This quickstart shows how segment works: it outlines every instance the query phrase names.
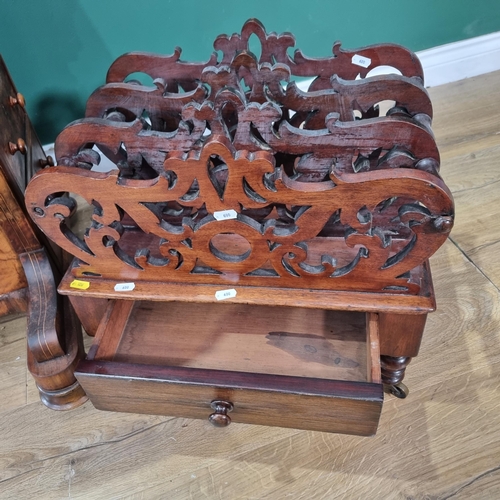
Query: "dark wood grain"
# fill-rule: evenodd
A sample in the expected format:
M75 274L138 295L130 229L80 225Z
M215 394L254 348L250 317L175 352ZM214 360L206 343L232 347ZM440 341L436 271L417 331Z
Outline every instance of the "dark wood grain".
M115 300L110 302L86 361L79 364L75 374L97 408L116 411L127 411L211 419L213 412L213 400L223 400L234 406L229 420L223 419L226 425L231 421L367 435L375 432L382 404L379 360L377 317L339 311L308 310L229 304L221 304L190 309L190 304ZM255 318L251 323L244 320L251 317ZM189 315L190 322L182 321Z
M423 284L419 295L388 293L303 289L245 286L232 283L227 284L237 290L237 296L224 300L233 303L264 305L287 305L291 307L318 308L322 309L378 312L382 311L402 315L417 315L434 311L436 307L435 296L431 285L427 262L416 273ZM61 294L79 297L161 301L180 301L192 303L218 303L215 294L222 287L215 285L151 282L136 282L134 290L117 292L113 289L118 282L111 280L92 280L88 289L80 290L70 286L75 278L69 269L60 284L58 289Z
M500 384L498 328L500 317L500 243L490 244L500 232L500 219L495 215L500 189L498 161L500 116L492 102L500 102L500 71L430 89L435 113L433 124L442 159L441 173L456 196L457 220L449 241L430 260L439 312L429 314L419 354L407 367L405 381L411 392L404 401L386 394L378 431L374 438L232 423L226 429L214 429L206 419L195 420L133 413L101 412L88 403L72 412L52 412L38 403L36 392L23 370L25 320L21 319L8 325L0 324L0 391L3 403L0 418L2 496L8 498L21 499L78 497L88 499L113 498L243 498L276 499L288 497L374 499L408 498L493 499L500 497L500 472L497 468L500 451ZM332 17L332 38L338 24ZM207 406L205 416L214 411Z
M55 409L66 409L78 406L88 399L73 374L77 363L84 355L80 323L71 308L69 301L66 297L58 299L51 267L45 251L40 249L36 251L22 253L20 257L28 284L29 295L27 340L28 344L28 362L30 371L37 383L42 401L48 406Z
M85 296L86 297L78 296L68 296L71 304L81 322L83 327L88 335L93 336L96 334L99 324L106 310L108 301L106 298L101 299Z
M380 348L382 353L389 356L397 356L404 355L413 357L418 354L427 318L427 313L416 315L394 314L389 314L382 312L379 315L380 340L381 342Z
M262 425L267 425L363 435L375 434L383 401L383 394L380 384L356 383L260 375L232 372L218 372L203 370L146 366L114 363L102 361L85 361L80 364L76 374L96 408L106 410L169 415L174 416L207 419L212 412L210 404L215 398L233 402L235 408L231 415L232 421Z

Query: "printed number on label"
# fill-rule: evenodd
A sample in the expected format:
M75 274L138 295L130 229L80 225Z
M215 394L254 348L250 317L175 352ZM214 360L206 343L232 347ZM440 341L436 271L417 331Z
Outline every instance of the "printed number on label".
M357 54L355 54L352 58L352 64L354 64L362 67L367 68L371 65L371 59Z
M237 218L237 213L235 210L231 209L230 210L218 211L214 212L214 218L219 221L224 220L234 219Z
M70 287L79 289L84 290L88 289L90 286L90 282L86 281L78 280L74 279L70 284Z
M215 292L215 296L217 300L222 300L230 298L234 298L237 294L236 290L234 289L228 289L226 290L222 290Z
M114 290L117 291L132 291L135 287L135 283L119 283L114 286Z

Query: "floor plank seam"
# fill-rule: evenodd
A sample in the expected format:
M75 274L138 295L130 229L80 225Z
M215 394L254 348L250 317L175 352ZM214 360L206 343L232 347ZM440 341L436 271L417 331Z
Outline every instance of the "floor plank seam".
M500 288L483 272L481 268L476 265L476 264L459 245L453 238L449 237L449 239L469 262L488 280L488 282L492 284L498 292L500 292Z
M496 180L487 182L487 183L476 186L471 187L452 191L452 194L455 196L457 194L469 191L472 191L480 189L491 186L491 185L496 184L500 182L500 179Z
M128 439L128 438L136 436L144 432L148 431L165 423L174 419L172 418L161 422L135 432L126 435L118 439L102 442L76 449L63 453L46 457L39 460L32 461L27 463L27 465L31 465L47 461L48 460L52 460L66 456L68 456L78 452L88 450L99 447L113 444L122 442ZM5 480L0 480L0 484L1 483L9 480L13 478L9 478ZM25 475L25 472L21 473ZM20 475L12 477L18 477Z
M8 341L2 344L0 344L0 348L6 347L21 342L25 342L25 338L19 338L12 341Z
M468 145L471 143L477 142L487 138L489 138L493 135L489 132L487 133L479 133L472 135L468 136L464 136L454 139L456 140L450 139L442 139L438 144L440 151L444 152L449 148L456 148L457 146ZM432 128L438 128L437 126Z
M45 467L41 466L43 467L39 467L27 470L16 475L5 479L0 479L0 484L2 484L7 483L7 482L25 475L35 471L41 470Z
M448 500L452 498L462 491L470 486L480 479L499 470L500 470L500 465L498 466L493 468L489 470L484 472L473 478L471 480L460 487L454 492L447 496L441 498L440 500Z
M471 253L476 252L483 249L496 244L500 242L500 239L498 239L472 248L467 252Z

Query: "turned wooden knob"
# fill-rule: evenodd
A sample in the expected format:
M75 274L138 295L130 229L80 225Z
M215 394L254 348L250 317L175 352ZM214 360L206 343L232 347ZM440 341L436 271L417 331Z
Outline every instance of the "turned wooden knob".
M9 150L11 155L15 155L14 154L19 151L22 155L26 154L26 145L25 141L21 138L20 138L15 142L17 143L9 142Z
M45 167L50 166L54 166L54 161L53 159L50 155L45 158L47 159L40 159L39 162L40 167L44 168Z
M451 230L453 226L453 218L449 216L440 216L434 220L434 226L438 232L443 233L449 233Z
M25 101L24 97L21 93L17 93L16 97L10 97L10 102L11 106L19 105L20 107L25 108Z
M218 427L224 427L228 426L231 422L231 418L226 413L233 411L233 404L225 401L216 400L211 402L211 407L215 412L209 416L209 422Z

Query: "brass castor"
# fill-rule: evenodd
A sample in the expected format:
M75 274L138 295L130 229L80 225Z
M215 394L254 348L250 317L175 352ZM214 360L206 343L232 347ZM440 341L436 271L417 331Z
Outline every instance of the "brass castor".
M385 385L385 390L392 395L400 399L404 399L408 396L409 392L409 391L408 387L403 383L402 382L392 385Z

